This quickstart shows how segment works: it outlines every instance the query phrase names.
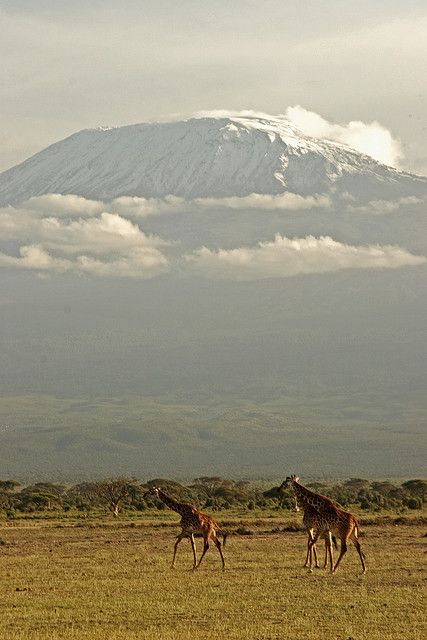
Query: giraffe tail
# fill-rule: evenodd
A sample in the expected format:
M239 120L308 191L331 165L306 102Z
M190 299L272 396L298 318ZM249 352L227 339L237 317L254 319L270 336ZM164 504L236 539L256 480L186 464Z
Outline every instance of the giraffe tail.
M335 549L337 550L338 548L337 540L335 536L333 534L332 536L332 541Z
M355 523L354 532L356 539L358 538L360 533L360 529L358 521L355 518ZM359 546L359 551L363 559L366 559L366 555L365 554L360 547L360 544Z
M228 538L228 533L225 531L221 529L222 530L217 531L217 536L222 536L222 543L223 547L225 547L227 536Z
M360 534L360 526L358 521L355 517L354 522L354 534L356 538L358 538Z

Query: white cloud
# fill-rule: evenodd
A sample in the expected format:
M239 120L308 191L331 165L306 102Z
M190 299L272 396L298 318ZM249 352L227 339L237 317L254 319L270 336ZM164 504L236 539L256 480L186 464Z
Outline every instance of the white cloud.
M22 204L20 208L36 212L45 217L49 215L56 217L87 217L97 215L105 210L105 204L99 201L95 201L73 194L65 195L54 193L33 197Z
M157 246L169 244L159 238L145 235L133 221L148 217L189 212L193 213L218 208L238 210L251 209L258 211L299 211L331 207L330 197L325 194L306 196L288 192L273 195L253 193L244 197L198 198L188 201L180 197L170 195L164 198L123 197L117 198L110 202L95 201L72 195L49 194L32 198L24 203L18 208L10 207L0 208L0 237L4 239L23 239L33 242L43 241L66 245L72 250L72 246L81 247L83 242L88 248L98 245L98 251L102 249L102 245L120 248L127 244L143 243ZM422 204L426 201L412 195L392 201L374 200L364 205L357 206L354 196L344 193L339 198L346 202L346 208L350 211L375 215L387 214L399 210L402 206Z
M248 208L268 210L298 210L329 207L331 203L329 196L325 195L317 195L304 197L294 193L286 192L275 195L270 195L253 193L247 196L241 197L209 198L199 198L194 200L194 204L200 207L208 208L215 207L222 207L234 209L241 209Z
M262 196L254 194L245 198L213 199L201 199L186 203L183 199L172 196L160 200L128 197L118 198L110 203L97 202L73 195L48 194L30 199L19 208L7 207L0 210L0 238L5 241L17 241L21 247L18 256L0 253L0 266L34 271L40 274L69 272L97 276L139 278L152 277L169 269L169 261L160 249L171 244L157 236L145 234L133 220L147 216L189 210L195 212L217 206L236 208L249 207L261 209L297 209L327 205L329 201L326 196L304 198L294 194L283 194L279 196Z
M69 270L71 265L70 261L53 257L42 247L38 245L21 246L19 257L11 256L0 252L0 266L34 270L41 272L45 271L64 272Z
M279 194L273 195L253 193L245 197L199 198L189 200L171 195L161 198L148 198L133 196L123 196L108 202L95 201L74 195L48 194L31 198L17 208L7 207L0 210L0 233L13 234L24 228L33 232L38 225L47 228L54 226L54 220L58 220L58 227L65 229L65 220L71 220L78 218L80 222L68 223L68 232L86 229L91 230L92 224L95 228L99 223L81 220L91 218L104 220L103 226L105 232L107 219L112 226L112 220L107 214L115 214L124 219L130 218L134 220L154 216L188 212L196 213L200 211L215 208L273 210L293 211L317 208L325 208L331 205L329 196L322 194L306 197L289 192ZM129 236L130 226L127 230L123 227L119 232ZM39 223L36 219L52 220L48 223Z
M339 124L331 123L315 112L309 111L298 105L286 109L285 115L302 133L317 138L330 140L345 144L359 151L372 157L382 163L392 166L399 166L399 162L404 156L400 142L394 138L389 130L376 121L366 123L359 121L352 121L347 124Z
M135 224L129 220L114 213L104 212L97 217L67 221L53 217L40 218L32 216L28 211L9 208L0 210L0 234L3 239L13 239L20 240L30 237L32 243L41 243L50 248L55 248L66 253L76 253L84 251L99 253L106 253L114 251L121 251L140 246L167 246L171 244L156 236L147 235Z
M169 195L162 199L154 198L146 198L134 196L123 196L115 199L110 203L103 206L110 211L116 212L122 215L137 218L142 218L150 216L155 216L161 214L167 214L180 212L187 210L191 207L191 203L177 196Z
M59 196L52 194L30 199L23 208L6 207L0 210L0 239L17 242L21 248L18 256L0 253L0 266L31 270L41 274L68 272L103 277L149 278L169 270L170 264L162 249L173 244L157 236L144 233L135 220L151 215L189 211L195 213L217 207L241 209L297 211L308 208L327 207L331 204L328 196L323 195L304 197L291 193L274 195L253 194L240 198L201 198L188 202L172 196L161 200L138 198L119 198L110 203L97 202L73 195ZM406 265L422 264L426 258L414 255L396 246L352 246L337 242L328 237L315 238L311 236L291 239L277 235L273 242L260 242L257 246L215 251L204 247L184 258L191 269L213 277L247 280L271 277L286 277L302 273L317 273L347 268L395 268ZM389 213L404 205L415 205L421 202L418 198L404 198L394 202L374 201L361 208L349 198L344 205L347 210L364 213L379 214Z
M12 216L15 212L17 217L29 216L33 219L37 217L42 218L57 218L66 219L95 217L103 213L112 213L121 215L125 217L140 218L185 211L192 205L182 198L171 195L161 198L147 198L134 196L123 196L108 202L97 201L73 194L64 195L56 193L50 193L40 196L33 197L16 207L9 206L0 210L0 215L8 213Z
M264 112L252 110L232 110L218 109L216 110L201 110L194 113L192 117L199 118L231 118L235 117L250 118L264 118L268 120L275 119L272 115ZM183 116L179 116L180 119Z
M7 240L19 238L23 234L31 232L32 224L32 219L29 217L27 212L10 207L0 209L0 239Z
M110 277L147 279L163 273L169 269L169 264L167 259L161 252L154 248L134 248L127 253L111 260L100 260L90 255L79 255L73 260L56 257L50 254L40 245L21 246L19 257L11 256L0 252L0 267L10 267L34 271L38 273L64 273L68 272L91 275L99 277Z
M244 247L228 250L220 249L215 251L204 247L185 257L192 270L212 278L242 280L256 280L266 278L281 278L304 274L329 272L352 268L360 269L385 268L397 268L408 265L419 265L427 260L422 256L416 256L397 246L385 245L352 246L338 242L327 236L316 238L312 236L290 239L277 233L273 242L260 242L254 247Z
M97 254L126 251L130 249L145 246L164 246L168 243L155 236L148 236L142 232L136 224L116 214L104 212L99 217L86 220L79 220L64 224L56 218L48 218L41 220L38 230L40 239L44 241L46 246L59 249L65 253L91 252Z
M240 197L208 198L199 198L188 200L174 196L168 196L162 199L135 197L124 197L118 198L109 203L104 205L104 209L117 212L126 217L139 218L164 214L191 212L215 208L273 210L290 211L329 207L331 203L329 196L322 194L306 197L290 192L285 192L280 194L273 195L253 193L247 196Z
M110 261L102 261L90 256L79 256L73 266L73 270L87 274L102 277L140 278L143 279L149 278L169 270L169 264L167 259L159 250L152 248L134 248L125 255Z
M55 198L48 196L43 200L39 198L27 203L26 207L36 205L37 210L7 208L0 210L0 237L4 240L15 240L21 243L20 255L16 256L0 253L0 266L31 270L40 273L61 273L68 272L98 276L138 278L147 278L152 277L169 269L168 258L158 249L170 244L157 236L145 234L135 223L117 214L104 211L98 215L94 215L96 208L91 209L93 202L72 196L56 200L75 215L81 205L85 213L91 212L89 218L82 217L78 218L42 217L46 213L50 213L50 206L55 203Z
M397 212L403 207L413 207L417 205L425 205L426 199L415 197L417 196L409 196L394 200L374 200L370 201L364 205L357 206L350 198L346 207L347 211L354 213L359 213L371 215L385 215Z

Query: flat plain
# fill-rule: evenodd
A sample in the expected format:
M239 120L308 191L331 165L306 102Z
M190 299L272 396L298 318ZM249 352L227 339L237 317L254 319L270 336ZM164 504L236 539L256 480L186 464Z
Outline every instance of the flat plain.
M424 606L427 589L425 525L392 524L363 526L362 544L367 556L368 573L363 576L355 549L351 546L335 576L320 569L310 574L302 568L305 552L305 534L300 531L286 531L286 520L276 517L232 522L225 550L227 569L222 573L217 550L211 547L197 573L191 570L192 555L190 545L184 540L179 547L176 570L170 570L174 539L179 530L173 514L163 514L155 518L145 516L129 519L26 519L0 523L0 638L7 640L106 639L192 640L196 638L288 640L421 640L427 637Z

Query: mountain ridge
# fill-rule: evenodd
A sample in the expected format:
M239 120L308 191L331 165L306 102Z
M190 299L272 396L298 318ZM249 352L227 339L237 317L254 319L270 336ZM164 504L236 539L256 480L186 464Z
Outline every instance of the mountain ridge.
M389 167L341 143L303 135L298 129L283 117L221 115L190 118L186 120L83 129L49 146L23 162L0 174L0 205L15 205L32 197L48 193L73 194L88 198L108 201L121 196L133 196L163 198L169 195L175 195L189 200L200 197L242 197L255 193L273 195L290 192L305 196L323 193L347 193L358 199L388 198L427 194L427 178Z

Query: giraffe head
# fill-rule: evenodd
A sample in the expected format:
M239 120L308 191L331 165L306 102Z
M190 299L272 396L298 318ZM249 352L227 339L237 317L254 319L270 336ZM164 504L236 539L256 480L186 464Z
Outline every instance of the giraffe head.
M159 497L160 486L152 486L144 493L143 498L144 498L150 495L155 495L153 496Z
M295 475L291 475L286 478L282 483L280 487L280 491L284 490L288 488L292 488L294 483L299 481L299 477Z

